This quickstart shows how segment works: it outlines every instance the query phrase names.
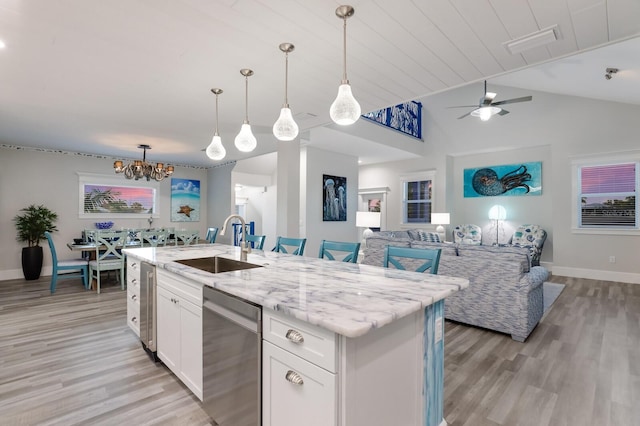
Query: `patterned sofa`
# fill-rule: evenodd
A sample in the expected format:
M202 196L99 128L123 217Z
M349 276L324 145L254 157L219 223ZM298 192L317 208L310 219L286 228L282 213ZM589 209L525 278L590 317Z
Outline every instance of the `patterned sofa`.
M548 278L548 271L542 266L531 266L529 247L501 246L487 246L425 241L416 237L417 231L388 231L378 232L367 238L362 263L381 267L383 263L384 246L389 245L404 247L442 248L438 274L467 278L470 282L470 287L447 298L445 302L445 318L455 321L485 328L508 334L516 341L524 342L543 316L543 282Z

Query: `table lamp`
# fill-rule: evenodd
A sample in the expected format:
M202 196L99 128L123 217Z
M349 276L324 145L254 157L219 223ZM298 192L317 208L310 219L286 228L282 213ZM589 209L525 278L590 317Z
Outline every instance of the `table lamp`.
M500 244L499 243L499 220L506 220L506 209L501 205L493 205L489 211L489 220L495 220L496 226L496 245Z
M374 212L356 211L356 227L366 228L363 232L363 244L365 239L372 235L373 231L369 228L379 228L381 220L381 212Z
M437 225L436 232L439 236L441 242L444 242L446 237L445 234L445 229L443 225L447 225L450 224L450 213L431 213L431 223Z

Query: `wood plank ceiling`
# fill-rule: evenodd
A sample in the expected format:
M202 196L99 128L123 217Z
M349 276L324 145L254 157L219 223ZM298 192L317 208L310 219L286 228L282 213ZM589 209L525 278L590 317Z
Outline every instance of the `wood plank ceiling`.
M249 118L259 139L259 149L250 155L273 151L276 143L270 132L283 101L284 58L277 45L287 40L297 47L290 56L289 101L302 131L329 123L328 110L340 84L342 64L342 21L333 14L340 1L314 0L115 0L107 2L96 0L0 0L0 36L8 45L0 55L0 143L51 148L133 158L140 156L136 144L151 143L154 160L206 166L212 163L200 152L210 141L214 125L214 98L208 90L218 86L225 91L220 98L220 132L231 159L243 158L231 144L244 117L244 81L238 70L249 66L256 74L249 79ZM636 0L393 0L354 0L355 14L347 23L348 78L365 112L439 92L625 38L640 34L640 3ZM503 43L554 25L560 27L561 40L512 56Z

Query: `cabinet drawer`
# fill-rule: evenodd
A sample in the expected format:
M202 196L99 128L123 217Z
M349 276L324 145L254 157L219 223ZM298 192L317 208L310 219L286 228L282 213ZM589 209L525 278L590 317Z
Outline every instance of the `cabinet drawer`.
M331 372L336 372L336 335L332 332L271 310L263 309L263 338L277 346L297 355Z
M127 306L127 323L131 329L135 332L138 337L140 336L139 320L140 308L138 304L128 299Z
M157 285L173 293L181 299L185 299L197 306L202 306L202 285L189 280L183 277L160 268L156 269Z
M325 426L336 425L337 419L337 384L336 375L314 365L268 342L263 342L263 425L268 426L298 425L313 426Z
M126 263L127 265L126 269L127 281L127 285L128 287L132 286L139 287L140 277L140 261L136 259L131 257L127 257Z

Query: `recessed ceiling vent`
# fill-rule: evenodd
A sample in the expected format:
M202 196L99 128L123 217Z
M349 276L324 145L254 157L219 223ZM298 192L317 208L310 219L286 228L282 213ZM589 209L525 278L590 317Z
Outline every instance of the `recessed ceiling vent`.
M559 28L556 24L552 26L516 39L503 43L503 45L507 50L512 55L521 53L531 49L549 44L562 38Z

